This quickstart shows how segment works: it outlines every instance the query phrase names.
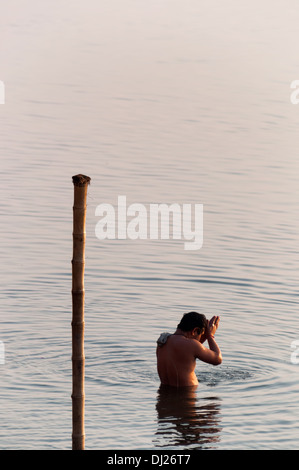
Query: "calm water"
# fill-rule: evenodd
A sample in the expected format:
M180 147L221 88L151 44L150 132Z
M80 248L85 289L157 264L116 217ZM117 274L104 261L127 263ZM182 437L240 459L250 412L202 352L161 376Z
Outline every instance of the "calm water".
M189 1L168 0L147 2L130 0L25 2L12 0L0 8L0 78L6 85L6 104L0 105L1 135L1 307L0 340L5 344L5 364L0 364L0 449L71 449L71 287L73 175L82 172L92 177L88 195L85 289L86 419L86 449L297 449L299 437L299 365L291 362L291 342L299 339L298 314L299 106L290 104L290 83L298 78L298 59L295 48L298 35L299 8L296 1L283 2ZM200 251L184 251L183 240L97 240L95 209L102 201L116 205L118 195L126 195L129 203L199 203L204 205L204 244ZM221 366L196 365L200 385L195 393L178 391L170 396L159 388L155 359L155 342L161 331L173 331L183 313L190 310L222 316L217 336L224 358Z

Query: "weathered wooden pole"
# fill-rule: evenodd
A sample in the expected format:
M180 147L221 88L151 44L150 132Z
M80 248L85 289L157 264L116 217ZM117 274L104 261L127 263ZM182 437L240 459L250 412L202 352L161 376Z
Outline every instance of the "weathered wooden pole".
M85 404L84 373L85 366L84 343L84 298L85 294L84 285L85 247L86 232L85 232L87 188L90 181L90 177L81 174L73 176L74 192L73 219L73 247L72 270L72 375L73 379L72 386L72 450L84 450L85 446L84 412Z

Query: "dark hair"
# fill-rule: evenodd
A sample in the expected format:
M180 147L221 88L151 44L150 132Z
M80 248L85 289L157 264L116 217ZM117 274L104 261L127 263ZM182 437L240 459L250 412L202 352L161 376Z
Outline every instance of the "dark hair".
M199 327L201 331L207 327L207 320L205 316L205 315L197 313L198 312L193 312L185 313L183 316L180 322L177 326L178 329L180 329L185 332L190 331L197 327L198 329Z

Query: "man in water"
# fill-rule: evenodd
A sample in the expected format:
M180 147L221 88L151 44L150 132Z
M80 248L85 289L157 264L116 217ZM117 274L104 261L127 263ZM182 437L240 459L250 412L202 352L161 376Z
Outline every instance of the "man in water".
M157 366L158 372L162 385L166 385L178 387L191 386L198 385L198 381L194 371L196 364L196 359L200 359L204 362L214 365L219 365L222 361L221 351L216 342L214 336L218 327L220 319L219 316L213 316L209 322L204 315L193 311L185 314L178 325L174 334L162 333L157 341ZM207 339L209 348L202 345Z

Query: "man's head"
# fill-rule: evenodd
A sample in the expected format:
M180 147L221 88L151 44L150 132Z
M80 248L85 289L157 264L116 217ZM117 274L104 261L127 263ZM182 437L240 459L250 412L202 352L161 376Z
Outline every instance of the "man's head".
M208 322L208 321L205 316L205 315L192 311L193 312L185 313L183 316L180 322L177 326L177 328L185 332L192 332L196 329L195 333L200 336L205 330L207 326Z

